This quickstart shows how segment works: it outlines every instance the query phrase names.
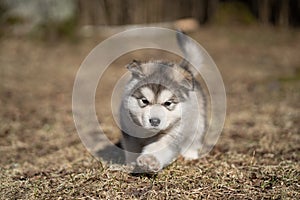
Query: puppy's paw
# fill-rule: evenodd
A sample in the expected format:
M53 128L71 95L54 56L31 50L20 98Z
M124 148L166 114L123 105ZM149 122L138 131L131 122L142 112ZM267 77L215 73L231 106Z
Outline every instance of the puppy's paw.
M199 155L197 150L188 150L181 155L183 156L185 160L192 160L199 159Z
M162 169L162 166L156 157L150 154L146 154L139 156L137 159L137 164L140 168L146 172L155 173Z

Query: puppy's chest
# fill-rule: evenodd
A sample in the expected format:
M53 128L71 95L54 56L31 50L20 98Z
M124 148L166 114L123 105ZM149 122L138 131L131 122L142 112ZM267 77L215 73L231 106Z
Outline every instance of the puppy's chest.
M167 135L167 133L163 131L160 132L153 136L152 137L146 138L141 139L140 144L143 146L145 146L158 141L159 140L163 137Z

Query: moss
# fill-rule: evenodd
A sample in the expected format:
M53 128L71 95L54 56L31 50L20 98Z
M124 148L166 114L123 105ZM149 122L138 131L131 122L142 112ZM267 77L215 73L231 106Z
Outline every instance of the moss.
M287 82L300 81L300 68L298 68L293 75L289 76L281 77L279 79L280 82Z
M245 25L255 24L256 20L254 16L246 5L243 3L235 1L236 2L226 2L220 3L218 10L215 16L213 21L217 24L224 25L230 24Z
M63 39L68 39L74 41L75 41L77 37L76 33L77 25L77 17L74 17L61 22L59 22L47 21L43 23L41 23L32 30L29 35L33 38L35 38L48 41L53 41Z
M8 25L14 25L24 23L24 19L21 18L16 16L11 16L6 18L4 23Z

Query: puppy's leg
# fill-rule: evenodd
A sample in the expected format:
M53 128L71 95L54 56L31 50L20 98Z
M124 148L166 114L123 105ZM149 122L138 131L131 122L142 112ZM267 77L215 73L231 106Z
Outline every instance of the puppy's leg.
M191 160L198 159L199 157L199 150L202 148L203 138L202 134L198 134L193 138L194 137L189 138L184 142L183 147L181 153L182 156L187 160Z
M161 138L159 141L155 142L144 147L144 148L141 155L137 158L137 164L139 167L147 172L157 172L161 170L161 169L169 164L175 159L176 159L179 154L180 151L178 147L179 146L174 143L170 142L170 139L166 138Z
M205 119L202 114L199 118L198 125L197 129L192 129L188 132L185 134L189 135L189 137L185 137L184 141L182 143L181 155L185 158L183 159L190 160L199 159L200 156L199 153L203 146L203 142L205 131Z
M125 156L127 165L135 165L136 160L138 153L141 153L142 151L142 147L139 140L126 134L127 133L123 133L123 137L121 141L122 146L125 151Z
M187 160L192 160L197 159L199 158L199 154L198 152L201 147L201 144L199 144L193 143L190 147L181 153L182 156Z

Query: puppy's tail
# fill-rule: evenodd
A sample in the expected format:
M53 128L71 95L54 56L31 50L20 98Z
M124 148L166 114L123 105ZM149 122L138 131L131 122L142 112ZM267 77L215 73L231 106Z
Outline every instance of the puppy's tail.
M196 42L194 41L182 32L181 31L177 31L176 36L177 38L177 42L180 48L184 55L184 59L180 65L184 68L187 69L192 72L193 75L195 76L200 73L193 67L189 67L188 62L196 65L197 68L202 66L204 60L204 56Z

